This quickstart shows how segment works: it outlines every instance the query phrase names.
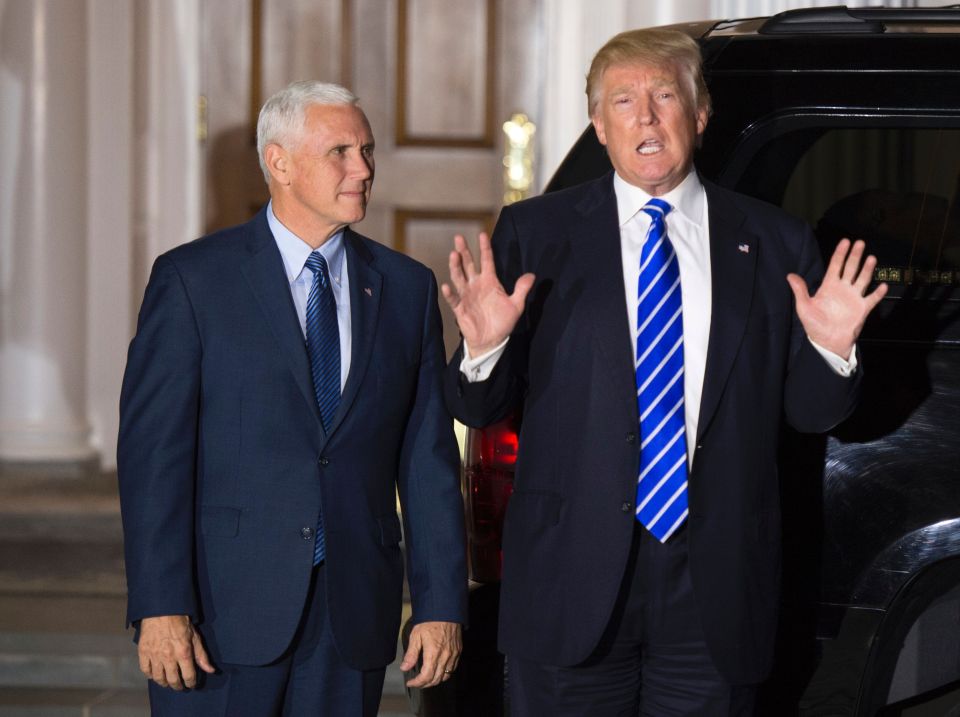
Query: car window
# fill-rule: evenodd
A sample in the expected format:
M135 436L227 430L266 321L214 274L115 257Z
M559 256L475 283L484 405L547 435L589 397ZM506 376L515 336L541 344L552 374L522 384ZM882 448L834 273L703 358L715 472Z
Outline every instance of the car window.
M890 283L889 300L901 305L878 311L863 336L889 339L960 342L960 323L957 308L960 304L960 129L949 127L872 126L823 126L822 119L803 118L785 132L769 126L739 147L724 182L740 191L764 199L807 221L814 229L825 260L841 237L862 238L879 260L875 278Z
M879 259L877 278L895 286L932 285L954 290L960 282L960 130L949 128L813 128L784 133L766 144L744 170L736 188L782 206L785 210L808 221L814 228L826 256L841 237L863 238Z

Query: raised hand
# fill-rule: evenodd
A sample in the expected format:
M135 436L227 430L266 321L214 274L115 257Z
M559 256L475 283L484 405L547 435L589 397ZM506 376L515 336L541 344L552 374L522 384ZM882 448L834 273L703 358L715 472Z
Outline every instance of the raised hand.
M475 264L471 253L463 236L457 235L454 239L454 249L449 258L450 283L444 283L441 287L442 295L453 311L461 333L472 357L479 356L494 348L509 336L523 311L526 298L536 278L530 273L524 274L517 280L512 294L507 294L496 275L490 240L486 233L481 233L478 238L479 248L479 270Z
M870 282L877 262L875 257L871 255L863 259L865 244L861 239L852 243L847 239L841 239L832 256L822 283L814 295L810 295L805 280L793 272L786 277L795 296L797 314L808 337L818 345L848 360L867 317L887 293L887 284L881 283L869 294L865 293Z

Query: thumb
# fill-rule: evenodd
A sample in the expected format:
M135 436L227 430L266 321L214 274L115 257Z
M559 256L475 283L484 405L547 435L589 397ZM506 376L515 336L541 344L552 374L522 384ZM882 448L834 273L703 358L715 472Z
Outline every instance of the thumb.
M211 673L215 673L215 668L206 652L199 634L195 629L192 638L192 644L194 655L194 659L196 663L204 672Z
M411 634L410 642L400 665L400 669L405 672L410 670L415 666L421 650L421 640L418 634Z
M791 273L787 275L786 279L791 288L795 298L796 304L800 305L807 302L811 298L809 293L807 284L801 276L795 273Z
M535 275L531 273L526 273L517 279L513 292L510 297L511 302L520 310L522 311L526 298L534 283L535 279Z

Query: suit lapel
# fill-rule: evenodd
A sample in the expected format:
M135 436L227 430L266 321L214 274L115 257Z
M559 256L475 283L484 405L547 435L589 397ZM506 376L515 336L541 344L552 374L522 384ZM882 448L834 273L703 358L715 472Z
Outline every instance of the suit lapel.
M636 391L628 314L626 307L617 205L611 174L594 183L588 193L575 207L581 218L570 229L572 261L584 278L584 291L581 301L584 315L591 325L590 331L598 360L597 373L610 383L612 395L625 397L623 404L636 417L636 401L632 399Z
M337 411L334 416L329 433L333 433L345 417L356 397L370 362L380 306L383 276L372 267L373 256L363 244L361 237L348 228L344 234L344 243L350 287L351 335L351 358L350 369Z
M257 299L265 319L277 340L281 354L288 365L301 392L322 430L320 415L313 387L313 382L304 339L293 302L281 255L268 226L264 209L250 222L251 232L247 247L250 255L240 268Z
M708 346L698 428L698 440L704 435L717 409L743 338L754 289L757 255L760 249L758 238L742 228L746 217L712 184L704 182L708 200L712 289L712 307Z

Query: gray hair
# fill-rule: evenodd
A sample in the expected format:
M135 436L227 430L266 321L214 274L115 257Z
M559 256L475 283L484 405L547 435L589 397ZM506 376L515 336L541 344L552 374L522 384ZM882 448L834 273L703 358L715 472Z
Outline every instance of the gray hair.
M268 184L271 178L264 156L264 150L268 144L275 143L290 149L299 143L305 122L307 107L314 105L357 105L359 101L358 97L341 85L313 80L292 83L269 98L260 110L257 125L257 151L261 169Z

